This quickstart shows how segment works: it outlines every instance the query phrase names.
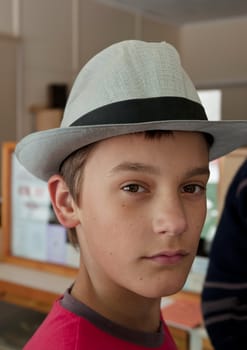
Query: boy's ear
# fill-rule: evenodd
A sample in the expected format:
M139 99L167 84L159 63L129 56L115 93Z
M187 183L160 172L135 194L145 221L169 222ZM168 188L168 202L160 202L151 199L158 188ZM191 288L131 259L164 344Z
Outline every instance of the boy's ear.
M53 175L48 182L48 187L53 208L60 223L67 228L72 228L76 226L79 222L77 216L76 205L69 191L68 187L60 175Z

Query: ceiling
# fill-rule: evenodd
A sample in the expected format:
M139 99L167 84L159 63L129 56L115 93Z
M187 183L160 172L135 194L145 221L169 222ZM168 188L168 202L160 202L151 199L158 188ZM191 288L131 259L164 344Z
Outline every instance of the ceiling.
M215 20L247 16L247 0L102 0L100 1L113 6L121 7L123 9L133 12L143 14L147 16L152 17L164 22L176 25L181 25L196 22Z

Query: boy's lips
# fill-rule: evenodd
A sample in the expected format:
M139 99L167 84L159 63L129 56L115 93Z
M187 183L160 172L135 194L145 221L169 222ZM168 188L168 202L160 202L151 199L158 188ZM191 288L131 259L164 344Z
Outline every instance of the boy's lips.
M166 265L175 264L179 262L190 253L184 250L177 250L175 251L163 251L153 255L145 257L145 259L155 262L162 265Z

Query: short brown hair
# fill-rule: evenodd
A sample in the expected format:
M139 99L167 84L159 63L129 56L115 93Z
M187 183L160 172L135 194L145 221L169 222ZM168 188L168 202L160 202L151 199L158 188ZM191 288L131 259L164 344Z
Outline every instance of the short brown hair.
M63 178L68 187L70 193L73 199L78 206L79 204L80 186L83 180L83 170L85 166L86 160L89 154L97 143L93 143L77 150L68 156L63 162L60 167L60 174ZM75 227L68 229L68 236L69 240L74 246L78 246L78 241Z

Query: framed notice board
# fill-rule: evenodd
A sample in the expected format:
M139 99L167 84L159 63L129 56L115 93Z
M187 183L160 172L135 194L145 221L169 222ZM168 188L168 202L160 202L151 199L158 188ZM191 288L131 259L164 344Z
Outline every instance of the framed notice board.
M79 252L71 244L68 240L66 229L57 222L50 201L47 187L47 183L35 177L26 170L18 161L14 153L15 146L15 142L5 142L2 146L2 224L3 246L3 259L7 262L48 271L60 273L64 275L74 275L79 265Z

